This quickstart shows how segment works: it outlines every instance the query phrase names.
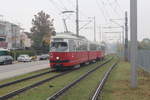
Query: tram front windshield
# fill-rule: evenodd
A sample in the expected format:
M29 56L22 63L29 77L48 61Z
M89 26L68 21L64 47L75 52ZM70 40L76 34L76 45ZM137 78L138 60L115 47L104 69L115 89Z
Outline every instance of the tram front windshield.
M50 51L53 52L64 52L68 50L68 47L67 42L52 42L51 45Z

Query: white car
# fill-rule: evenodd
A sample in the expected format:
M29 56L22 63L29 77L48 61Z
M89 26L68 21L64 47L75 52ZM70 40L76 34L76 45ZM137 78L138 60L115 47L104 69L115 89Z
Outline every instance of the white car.
M17 61L22 62L30 62L31 61L31 57L30 57L27 55L20 55L17 59Z

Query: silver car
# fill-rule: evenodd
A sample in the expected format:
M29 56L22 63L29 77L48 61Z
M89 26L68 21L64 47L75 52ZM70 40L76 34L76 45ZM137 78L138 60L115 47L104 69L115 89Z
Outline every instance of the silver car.
M17 59L17 61L22 62L31 62L31 57L28 56L30 55L20 55Z

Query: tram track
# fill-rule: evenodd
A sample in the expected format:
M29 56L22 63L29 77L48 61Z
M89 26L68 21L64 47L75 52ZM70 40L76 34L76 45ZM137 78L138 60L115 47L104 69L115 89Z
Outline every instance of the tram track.
M20 89L13 91L2 96L0 96L0 100L6 100L20 94L21 93L22 93L33 88L43 84L50 81L59 77L67 74L75 70L70 70L72 71L67 71L59 74L45 79L30 85ZM111 59L112 59L112 58L111 57Z
M48 71L44 72L34 75L20 79L13 81L2 84L0 84L0 88L2 88L12 85L17 84L21 82L22 82L35 78L48 74L51 72L55 72L53 71Z
M13 91L3 96L0 96L0 100L6 100L15 96L28 90L38 86L44 84L44 83L59 77L69 73L72 71L66 71L68 72L64 72L51 77L43 80L35 83L23 88Z
M78 83L82 80L86 78L88 76L94 72L98 69L106 64L107 64L114 58L110 59L106 61L102 64L101 64L98 66L87 72L74 81L69 84L55 93L51 96L46 99L47 100L55 100L66 92L72 87Z
M101 80L100 81L98 86L97 87L90 100L99 100L99 97L101 97L102 91L105 84L110 74L113 69L118 63L120 61L116 61L104 74Z

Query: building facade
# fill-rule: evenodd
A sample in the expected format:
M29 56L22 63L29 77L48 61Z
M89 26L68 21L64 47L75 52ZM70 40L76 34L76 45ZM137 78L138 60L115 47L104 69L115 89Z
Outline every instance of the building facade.
M20 36L21 42L21 47L24 48L30 48L32 44L32 41L29 37L26 32L22 32Z
M5 21L0 21L0 48L15 49L20 47L20 33L21 29L18 25Z

